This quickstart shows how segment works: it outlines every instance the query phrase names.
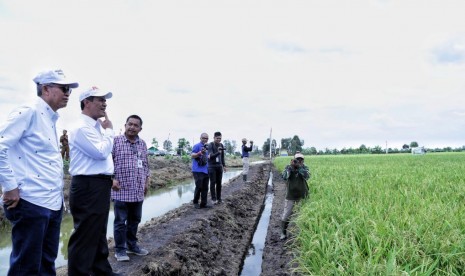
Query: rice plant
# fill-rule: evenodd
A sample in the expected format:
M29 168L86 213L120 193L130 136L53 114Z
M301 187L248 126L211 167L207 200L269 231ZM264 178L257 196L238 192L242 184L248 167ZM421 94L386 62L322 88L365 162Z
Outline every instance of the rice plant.
M311 169L312 177L309 181L310 197L301 203L294 218L296 239L291 243L296 252L297 269L299 273L309 275L465 275L465 153L430 153L422 156L415 156L408 154L386 155L320 156L307 156L305 162ZM290 157L275 158L275 165L280 171L289 163Z

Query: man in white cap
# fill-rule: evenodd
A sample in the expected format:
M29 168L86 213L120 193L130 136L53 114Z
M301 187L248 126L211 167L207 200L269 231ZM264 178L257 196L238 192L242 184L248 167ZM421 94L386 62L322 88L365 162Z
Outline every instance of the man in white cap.
M115 275L108 260L109 251L106 237L109 211L110 207L110 194L114 169L112 154L114 133L112 123L108 118L106 111L106 100L112 97L112 93L101 90L95 86L80 93L79 99L82 112L80 119L76 128L70 130L70 165L69 170L72 177L70 192L70 207L74 225L74 230L70 238L68 246L68 275Z
M58 252L63 203L63 162L60 151L56 123L59 116L56 110L66 107L71 93L71 88L78 88L78 83L68 80L61 69L39 73L33 80L36 85L38 99L34 105L20 107L11 112L7 120L0 128L0 183L3 193L2 200L6 217L12 222L12 251L10 257L10 264L8 275L56 275L55 262Z
M304 163L304 155L298 152L291 161L289 165L287 165L282 175L283 179L286 180L286 196L281 225L282 235L281 233L280 239L283 240L287 238L287 229L289 222L289 217L291 216L294 205L300 200L307 197L309 190L307 182L311 175L308 167Z

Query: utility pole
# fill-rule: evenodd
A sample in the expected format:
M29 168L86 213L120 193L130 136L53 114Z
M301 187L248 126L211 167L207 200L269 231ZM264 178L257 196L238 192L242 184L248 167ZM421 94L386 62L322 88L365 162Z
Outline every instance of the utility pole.
M272 127L270 130L270 162L272 159L272 152L271 154L272 150Z

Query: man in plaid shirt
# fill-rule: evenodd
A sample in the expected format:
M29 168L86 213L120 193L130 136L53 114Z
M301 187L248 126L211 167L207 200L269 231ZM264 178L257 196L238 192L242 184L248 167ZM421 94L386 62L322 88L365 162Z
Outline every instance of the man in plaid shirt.
M142 213L142 204L150 183L150 174L148 162L147 147L145 142L139 138L138 134L142 129L142 119L136 115L132 115L127 118L125 126L125 134L114 137L114 145L112 153L114 163L115 171L111 195L114 205L115 218L114 223L115 255L117 261L129 261L128 253L135 254L140 256L147 255L148 251L138 246L136 236Z

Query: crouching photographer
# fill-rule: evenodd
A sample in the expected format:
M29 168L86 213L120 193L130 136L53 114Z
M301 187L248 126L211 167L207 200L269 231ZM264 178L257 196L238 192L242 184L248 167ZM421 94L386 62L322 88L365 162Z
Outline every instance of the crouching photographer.
M304 164L304 155L298 152L291 161L289 165L287 165L282 175L283 178L286 182L286 198L282 218L281 227L282 233L279 239L283 240L287 238L287 229L289 222L289 218L292 214L293 207L299 200L307 197L309 190L307 183L307 181L311 176L309 168Z

